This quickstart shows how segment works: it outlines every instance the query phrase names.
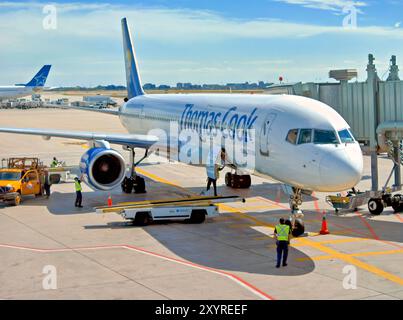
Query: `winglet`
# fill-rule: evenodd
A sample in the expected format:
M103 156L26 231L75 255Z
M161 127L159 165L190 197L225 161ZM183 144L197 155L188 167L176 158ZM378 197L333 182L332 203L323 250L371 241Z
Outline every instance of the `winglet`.
M144 95L144 92L142 86L136 58L135 53L132 42L130 31L128 28L126 17L121 20L122 25L123 43L123 47L125 60L126 74L128 97L129 99L136 96Z
M40 70L31 80L31 81L26 84L25 85L25 86L30 87L42 87L45 85L49 72L51 68L51 65L44 65Z

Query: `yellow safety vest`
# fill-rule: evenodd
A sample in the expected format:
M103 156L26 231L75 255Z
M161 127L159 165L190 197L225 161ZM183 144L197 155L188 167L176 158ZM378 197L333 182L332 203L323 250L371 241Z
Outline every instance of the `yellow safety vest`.
M75 190L78 191L82 191L81 184L77 181L75 181Z
M283 224L278 224L280 225L276 225L277 239L280 241L288 241L289 239L289 233L290 229L289 225Z
M51 164L51 167L56 167L58 164L59 163L55 160L53 160Z

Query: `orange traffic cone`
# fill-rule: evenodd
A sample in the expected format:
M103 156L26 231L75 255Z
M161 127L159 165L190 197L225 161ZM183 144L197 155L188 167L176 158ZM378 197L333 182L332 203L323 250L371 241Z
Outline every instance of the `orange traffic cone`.
M330 233L327 226L326 216L324 215L323 214L322 225L320 232L321 235L325 235Z
M109 195L108 198L107 202L109 207L111 207L113 204L111 195Z

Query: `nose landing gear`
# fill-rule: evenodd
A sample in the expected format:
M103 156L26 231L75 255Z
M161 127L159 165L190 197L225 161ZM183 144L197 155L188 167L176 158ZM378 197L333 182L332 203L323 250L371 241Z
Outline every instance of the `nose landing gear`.
M304 215L301 209L299 208L302 203L302 196L301 189L297 188L291 188L293 189L293 193L290 197L289 202L291 210L291 215L287 223L290 227L292 231L292 235L295 237L299 237L305 233L305 228L304 223L302 219Z

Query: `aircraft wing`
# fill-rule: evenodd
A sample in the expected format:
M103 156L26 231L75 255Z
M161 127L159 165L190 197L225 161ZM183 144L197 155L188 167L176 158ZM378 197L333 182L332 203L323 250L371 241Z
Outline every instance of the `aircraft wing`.
M101 140L106 141L113 144L117 144L125 146L135 147L142 148L148 148L158 141L158 137L149 135L125 134L118 134L98 133L75 131L70 131L47 129L16 128L0 127L0 132L8 133L43 136L44 138L48 139L51 137L85 140L91 141L94 140Z
M119 110L113 109L104 109L85 107L65 106L60 105L56 105L46 104L46 106L54 108L65 109L69 109L86 111L102 113L112 115L118 116L121 114Z

